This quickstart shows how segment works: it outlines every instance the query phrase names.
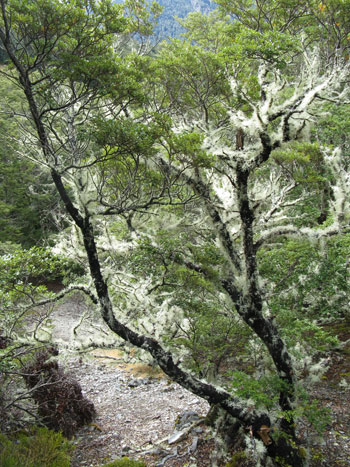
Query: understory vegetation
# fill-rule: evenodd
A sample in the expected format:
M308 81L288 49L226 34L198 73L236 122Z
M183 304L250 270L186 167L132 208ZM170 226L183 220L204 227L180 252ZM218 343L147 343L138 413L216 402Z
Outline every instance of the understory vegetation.
M169 378L210 403L222 425L235 426L234 435L245 448L254 442L257 463L298 467L308 464L309 454L299 439L298 423L307 421L319 434L328 426L329 414L308 393L328 369L330 350L343 349L333 325L350 326L350 243L349 106L350 2L346 0L309 1L289 0L217 0L218 8L207 15L192 13L180 22L185 31L181 37L155 44L152 33L162 9L155 3L127 0L117 4L109 0L0 0L0 130L1 136L0 159L0 383L0 465L69 465L69 438L96 415L93 405L83 397L78 383L66 375L57 359L58 349L52 345L50 316L54 306L75 289L84 294L92 311L101 315L111 339L137 349L137 358L159 366ZM50 282L64 284L58 294L47 290ZM126 459L109 465L143 465ZM95 344L103 345L104 337L95 332Z

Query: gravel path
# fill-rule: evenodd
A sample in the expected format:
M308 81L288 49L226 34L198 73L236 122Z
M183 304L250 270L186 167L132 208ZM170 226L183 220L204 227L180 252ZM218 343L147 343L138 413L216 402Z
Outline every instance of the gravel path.
M111 367L107 364L86 360L82 362L77 361L70 361L69 367L82 386L84 395L96 405L97 417L94 424L84 428L78 433L79 440L71 466L98 465L106 461L128 455L134 458L140 453L151 449L165 438L166 439L173 433L177 417L187 411L193 411L204 417L208 409L208 404L182 388L164 378L159 379L150 377L137 378L125 370Z
M97 413L97 417L94 423L80 430L75 441L76 447L72 461L72 467L85 466L96 466L124 455L136 458L139 453L152 450L173 433L178 416L186 412L194 412L201 416L205 416L209 407L207 403L168 379L160 372L145 364L125 364L122 351L109 349L94 352L95 356L88 354L83 357L66 357L64 363L67 369L79 382L86 397L94 403ZM82 313L88 314L88 308L82 295L74 293L70 298L58 306L51 317L53 324L53 339L62 347L68 348L73 342L73 330L79 322ZM95 330L91 330L88 319L79 329L78 335L81 341L88 342L89 336L96 334ZM94 324L103 328L103 322L98 320ZM106 336L106 342L110 342L110 337Z

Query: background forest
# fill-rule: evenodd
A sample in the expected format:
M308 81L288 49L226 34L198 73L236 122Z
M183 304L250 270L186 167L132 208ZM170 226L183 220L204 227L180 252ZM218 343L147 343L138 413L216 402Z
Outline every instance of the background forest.
M0 306L0 411L1 419L0 458L4 465L20 465L30 445L49 445L60 460L27 465L69 465L69 444L57 431L68 437L94 418L95 408L82 396L80 385L65 374L57 358L59 349L51 344L50 315L54 307L77 290L86 297L91 313L84 317L93 330L97 314L106 323L103 335L96 330L87 342L75 328L71 353L112 344L137 349L136 358L160 367L169 378L208 402L217 439L229 435L240 449L251 448L241 465L307 465L315 461L299 429L306 422L321 435L331 418L310 394L331 364L334 351L346 358L349 323L350 184L349 101L350 2L346 0L309 1L289 0L231 0L147 3L142 0L111 1L107 0L0 0L0 111ZM46 289L49 281L59 281L65 288L56 294ZM224 466L232 455L226 442L220 455ZM350 375L344 373L340 387L348 388ZM23 452L10 455L17 440ZM31 434L19 430L35 425ZM182 18L174 27L173 14Z

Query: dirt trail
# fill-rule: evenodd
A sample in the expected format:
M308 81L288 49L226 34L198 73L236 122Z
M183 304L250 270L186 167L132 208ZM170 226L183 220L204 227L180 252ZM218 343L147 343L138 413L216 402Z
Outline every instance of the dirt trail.
M81 385L85 396L95 404L97 415L95 422L79 431L77 435L75 452L72 461L72 467L89 465L96 466L113 459L126 455L136 458L139 453L154 449L161 440L165 440L173 433L177 417L187 411L195 412L202 416L206 415L209 407L206 402L168 380L162 372L142 363L126 363L123 351L119 349L98 349L81 357L66 356L64 363ZM83 297L75 294L56 308L52 316L53 327L53 340L59 342L61 347L69 347L73 342L72 331L80 320L81 314L88 311ZM82 340L87 340L91 334L89 326L86 322L81 327L78 334ZM64 355L72 355L65 350ZM98 325L104 325L100 321Z
M69 367L81 384L84 393L95 405L97 412L96 423L82 429L78 434L81 439L77 444L72 466L93 465L98 465L108 460L126 455L136 458L141 452L153 449L160 441L170 436L173 431L177 417L185 411L193 411L204 416L208 408L206 403L175 384L171 384L167 379L145 376L147 372L147 367L136 377L129 371L91 360L82 362L76 361L71 361Z

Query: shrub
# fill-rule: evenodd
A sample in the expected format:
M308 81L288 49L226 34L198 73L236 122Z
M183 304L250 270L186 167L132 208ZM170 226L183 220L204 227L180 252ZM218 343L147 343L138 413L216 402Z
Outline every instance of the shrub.
M237 452L233 454L231 460L224 466L227 467L242 467L250 465L248 459L246 452L242 451L237 451Z
M81 387L77 381L65 373L59 366L57 361L51 357L58 356L58 350L54 347L50 347L35 354L34 360L26 364L24 368L24 377L27 387L32 390L32 396L38 406L38 413L46 427L56 431L62 431L63 435L69 438L82 426L91 422L96 415L94 405L89 401L83 397Z
M5 467L69 467L70 463L70 453L73 449L70 443L63 437L61 433L56 433L45 428L35 428L31 434L20 434L16 440L12 440L4 435L0 435L0 466Z

